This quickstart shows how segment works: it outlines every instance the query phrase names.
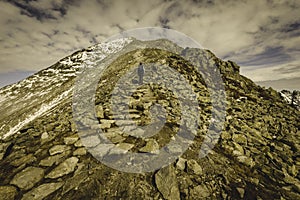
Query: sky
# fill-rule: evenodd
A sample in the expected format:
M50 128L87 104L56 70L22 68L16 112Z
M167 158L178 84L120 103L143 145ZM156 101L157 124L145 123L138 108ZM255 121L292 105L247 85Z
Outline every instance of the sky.
M1 0L0 5L0 87L15 82L28 76L53 64L62 58L76 51L101 42L114 35L130 29L146 27L160 27L177 30L194 39L205 48L210 50L223 60L233 60L241 66L241 73L259 84L279 90L283 89L300 90L300 0L294 0L198 0L173 1L167 0L59 0Z

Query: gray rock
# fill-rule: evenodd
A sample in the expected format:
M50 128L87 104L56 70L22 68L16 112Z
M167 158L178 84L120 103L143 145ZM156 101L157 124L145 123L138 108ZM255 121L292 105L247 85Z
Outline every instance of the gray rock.
M191 188L190 194L193 199L203 199L209 197L211 194L209 190L206 185L199 185L197 186L192 189Z
M74 156L79 156L86 155L87 152L85 148L83 147L76 149L73 153Z
M0 196L1 200L14 200L17 194L18 193L16 188L13 186L0 186Z
M158 189L162 194L165 199L175 200L179 200L180 199L180 195L178 187L177 179L176 178L175 169L170 165L166 167L159 170L155 175L155 182Z
M49 173L46 177L47 178L55 179L59 177L61 177L74 171L76 166L79 159L75 157L70 157L72 158L69 158L59 165Z
M198 174L196 175L202 174L202 169L200 165L195 160L191 159L192 160L188 160L187 163L187 167L188 171L193 172L191 173Z
M75 145L73 146L78 147L82 147L83 145L81 140L79 140L73 144Z
M112 126L110 125L112 124L116 121L114 120L101 119L99 127L102 129L108 129Z
M135 144L125 143L121 143L116 145L117 147L122 149L126 151L128 151L135 146L133 145Z
M72 135L74 136L65 137L64 139L64 143L67 145L74 144L76 141L77 143L78 138L79 139L77 135Z
M44 177L44 170L40 168L34 167L28 167L19 173L14 176L14 177L10 183L11 184L15 185L24 190L26 190L30 189L38 182Z
M57 145L53 146L53 147L49 149L49 154L52 156L53 155L62 153L66 151L70 150L70 147L66 145Z
M95 108L97 117L102 118L104 118L104 111L102 106L101 105L97 105Z
M104 134L107 139L114 143L119 143L125 140L127 138L125 138L120 135L122 133L118 130L110 129Z
M55 154L57 155L47 157L44 159L40 161L39 165L42 166L50 167L51 166L54 164L56 164L56 165L60 163L64 157L65 157L70 154L70 150L66 151L60 154Z
M186 159L179 157L179 158L176 164L176 168L180 170L184 170L186 166Z
M168 152L175 155L178 154L176 155L183 153L183 149L182 145L175 143L171 144L168 144L167 149ZM189 140L184 140L187 141Z
M100 142L100 140L98 136L96 135L93 135L86 137L83 142L86 147L88 148L97 146Z
M153 139L149 139L151 140L147 141L146 145L140 149L138 150L141 152L155 153L158 153L159 149L159 144Z
M49 134L46 132L44 132L41 136L41 140L45 140L49 138Z
M22 200L39 200L43 199L49 195L63 186L63 182L59 182L57 183L48 183L41 185L38 187L30 191L24 195L23 196Z

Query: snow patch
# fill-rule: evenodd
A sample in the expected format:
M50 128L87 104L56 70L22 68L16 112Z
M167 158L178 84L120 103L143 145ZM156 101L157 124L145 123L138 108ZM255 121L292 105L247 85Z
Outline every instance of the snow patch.
M64 92L56 98L50 102L51 103L44 105L46 104L41 105L40 109L32 114L27 116L28 117L24 120L20 122L15 126L10 129L10 131L3 135L3 139L4 139L12 135L18 131L25 125L32 121L36 118L40 116L45 113L45 112L49 110L60 103L63 99L69 95L69 94L73 89L74 88L70 88L70 89Z
M69 56L59 61L63 66L59 68L51 67L42 71L42 73L36 74L24 80L12 85L6 87L0 90L0 103L4 102L15 103L25 102L24 107L28 102L36 105L38 110L27 112L24 120L20 121L20 119L9 119L12 123L18 125L3 124L0 130L3 134L3 127L11 127L8 132L0 137L7 138L20 130L23 126L37 118L50 109L59 104L62 99L69 94L72 89L64 92L49 103L40 105L39 102L40 97L44 97L55 88L59 87L82 71L81 68L93 68L97 63L105 58L110 54L116 53L134 40L131 38L121 38L123 39L118 39L108 42L98 44L88 48L87 50L84 50ZM25 95L21 92L25 88L30 89L30 91Z

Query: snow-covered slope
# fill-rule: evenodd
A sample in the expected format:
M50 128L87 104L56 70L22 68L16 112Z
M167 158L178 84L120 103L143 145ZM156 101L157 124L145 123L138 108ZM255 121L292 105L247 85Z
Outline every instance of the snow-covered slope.
M15 133L24 125L46 112L65 99L69 95L72 93L74 77L81 71L80 69L87 67L92 67L96 64L95 61L99 61L111 54L113 54L119 51L127 45L132 42L132 38L127 38L123 39L117 39L110 42L102 43L89 47L89 48L78 51L54 64L50 67L35 74L15 84L10 85L0 89L0 111L2 114L0 117L0 139L5 138Z

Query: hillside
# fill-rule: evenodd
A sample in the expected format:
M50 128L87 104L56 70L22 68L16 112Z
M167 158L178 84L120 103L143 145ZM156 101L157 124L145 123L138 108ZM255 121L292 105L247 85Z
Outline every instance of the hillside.
M0 94L1 113L0 122L0 198L6 199L173 199L300 199L299 110L289 105L277 91L260 87L249 79L239 74L239 66L231 61L223 61L208 50L179 47L168 40L161 40L144 42L128 38L97 45L77 52L59 61L52 66L20 82L1 89ZM217 106L225 105L224 126L214 128L221 131L220 137L206 136L212 121L217 120L212 113L213 102L209 89L213 79L207 74L198 74L190 61L185 60L181 54L192 59L196 55L201 58L201 66L209 71L211 66L220 71L224 84L226 96ZM182 75L192 89L197 105L196 110L189 110L184 106L194 106L193 102L185 101L190 94L179 76L175 72ZM138 77L134 71L140 62L145 63L145 84L141 85L136 84ZM127 152L152 156L155 161L143 160L142 164L135 160L125 156ZM92 91L91 84L96 85L92 105L86 103L84 99L77 101L85 92ZM179 157L170 158L171 164L158 168L159 164L167 161L158 157L162 151ZM98 80L97 66L110 63ZM79 82L76 78L90 69L95 72ZM184 120L191 116L199 116L195 129L189 130L194 121ZM104 165L111 162L124 167L123 171ZM86 114L84 107L94 108L95 116ZM181 127L185 127L188 133L176 135ZM129 99L129 109L122 104L122 99ZM199 150L209 154L205 157L199 158ZM157 170L142 172L149 166L153 166ZM168 87L161 83L162 79L172 84ZM157 44L170 51L155 48ZM178 88L177 95L170 87ZM102 141L109 139L105 147ZM110 104L113 97L115 108ZM102 129L102 134L98 134L98 129ZM176 145L178 140L184 145ZM169 71L163 65L170 66ZM132 170L137 173L126 173ZM150 134L143 137L145 132ZM147 131L142 130L143 125ZM172 73L176 75L167 76Z

